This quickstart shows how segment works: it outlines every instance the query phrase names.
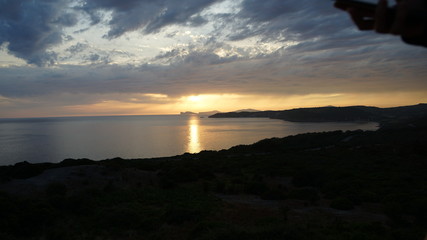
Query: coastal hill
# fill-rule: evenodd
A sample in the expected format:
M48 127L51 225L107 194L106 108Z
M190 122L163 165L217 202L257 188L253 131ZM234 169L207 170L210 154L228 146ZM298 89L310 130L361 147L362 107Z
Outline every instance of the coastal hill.
M388 108L384 108L361 106L337 107L302 108L289 110L275 111L242 112L217 113L209 117L211 118L263 118L280 119L295 122L332 122L355 121L369 121L380 122L384 124L391 122L402 121L406 119L412 119L427 116L427 104L418 104L418 105L398 107Z

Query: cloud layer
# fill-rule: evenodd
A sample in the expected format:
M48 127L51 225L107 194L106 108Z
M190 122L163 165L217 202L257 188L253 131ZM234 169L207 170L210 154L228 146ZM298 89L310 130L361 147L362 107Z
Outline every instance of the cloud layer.
M99 23L102 18L102 11L111 11L111 18L108 22L110 29L107 35L108 39L118 37L129 31L133 31L141 28L145 33L151 33L160 31L164 27L169 25L178 24L196 26L206 23L205 19L199 15L201 11L219 0L183 0L179 1L171 0L107 0L93 0L85 2L81 9L90 15L93 24Z
M58 55L49 48L61 44L65 39L64 28L76 26L83 13L90 17L92 25L100 24L109 12L111 16L107 23L110 30L105 36L109 39L119 37L129 31L141 30L146 33L152 33L160 31L165 26L176 24L198 26L207 22L199 14L202 10L218 1L215 0L185 0L181 1L167 0L154 1L150 0L90 0L86 1L60 0L56 1L46 0L36 0L32 1L22 0L5 0L0 2L0 45L7 44L7 50L17 57L25 60L29 63L41 66L54 63Z
M0 4L0 46L10 54L26 61L29 65L0 66L0 110L10 111L14 108L30 108L40 104L67 108L72 106L101 103L111 101L133 103L159 104L179 99L183 96L198 94L235 94L256 96L334 96L341 94L378 94L404 92L427 92L427 56L426 49L405 45L396 37L357 31L346 14L333 8L332 3L328 1L298 0L239 0L85 0L2 0ZM146 97L161 94L169 99ZM127 47L133 44L139 48Z
M22 0L2 0L0 4L0 45L5 46L9 53L30 63L40 66L55 64L63 53L54 51L53 48L74 37L66 34L67 28L80 26L78 19L90 18L90 25L80 30L84 31L100 24L106 27L107 32L100 34L109 39L114 39L122 36L126 33L137 31L147 34L157 33L170 26L201 27L209 23L216 28L210 34L217 39L237 41L255 37L265 42L300 42L299 47L306 48L327 49L336 47L343 44L347 47L351 45L360 45L360 34L350 28L349 21L343 21L343 13L333 8L331 2L306 0L268 0L264 1L250 0L242 0L234 10L226 10L227 14L219 12L210 13L209 9L225 0L184 0L180 1L170 0L89 0L85 1L71 0L36 0L32 1ZM377 43L384 39L378 36L362 39L363 44ZM98 56L93 55L89 58L93 60ZM323 44L311 44L314 42Z
M292 40L311 39L338 36L348 28L348 24L339 20L340 13L332 8L330 3L309 0L293 1L271 0L264 1L248 0L241 1L239 8L230 14L209 14L205 11L217 3L225 2L221 0L185 0L181 1L169 0L89 0L85 1L69 0L36 0L32 1L22 0L5 0L0 2L0 45L6 44L8 51L17 57L25 60L29 63L41 66L55 63L59 55L50 48L61 44L67 37L64 30L77 25L84 16L89 16L91 25L106 24L108 30L103 37L111 39L119 37L128 32L140 31L146 34L156 33L168 26L177 25L199 27L211 21L217 26L217 35L221 36L227 34L229 40L239 40L255 36L259 36L265 40Z
M54 63L57 57L55 53L49 50L49 48L62 43L63 28L77 24L77 19L75 15L62 12L67 6L67 0L52 1L48 0L29 1L21 0L6 0L0 2L0 45L7 44L7 49L14 55L19 58L25 59L28 63L32 64L41 65Z

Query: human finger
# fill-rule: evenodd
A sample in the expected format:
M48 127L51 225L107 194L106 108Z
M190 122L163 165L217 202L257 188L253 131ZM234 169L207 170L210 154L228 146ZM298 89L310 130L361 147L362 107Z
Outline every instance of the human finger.
M347 11L347 10L349 7L348 5L340 2L335 2L334 4L334 8L335 7L342 10Z
M402 1L397 1L396 10L396 16L392 25L389 32L395 35L401 35L405 29L405 22L408 15L408 9L406 3Z
M388 33L389 31L389 24L387 20L388 2L387 0L379 0L375 13L375 20L374 29L379 33Z
M374 26L374 21L371 19L366 19L365 16L366 18L365 14L357 9L353 8L349 8L348 11L353 21L359 29L360 30L372 30Z
M357 11L364 15L366 17L374 17L374 13L375 13L372 9L360 7L354 6L345 2L336 2L334 3L334 7L335 7L342 10L347 11L352 8L353 9L357 9Z

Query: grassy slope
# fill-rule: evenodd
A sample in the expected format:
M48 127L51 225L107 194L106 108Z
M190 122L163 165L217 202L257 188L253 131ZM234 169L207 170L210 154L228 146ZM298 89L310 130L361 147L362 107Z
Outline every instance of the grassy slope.
M0 239L96 239L198 239L422 239L427 230L427 145L425 128L402 128L367 132L357 131L304 134L285 138L264 140L252 145L235 147L221 151L204 151L198 154L186 154L170 158L125 160L115 159L98 162L87 160L68 160L58 164L19 164L15 166L0 168L0 175L5 183L14 178L24 178L36 175L46 169L75 165L97 164L119 171L123 169L134 168L157 173L158 181L149 185L125 187L110 181L100 188L89 188L77 193L68 189L64 183L53 183L47 186L43 194L24 196L12 196L5 193L0 195Z

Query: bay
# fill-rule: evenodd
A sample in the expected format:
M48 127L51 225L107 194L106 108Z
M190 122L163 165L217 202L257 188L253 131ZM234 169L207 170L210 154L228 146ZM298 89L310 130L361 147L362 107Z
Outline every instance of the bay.
M173 115L162 115L158 116L128 116L94 117L35 118L31 119L0 119L0 165L8 165L24 161L33 163L48 162L59 162L67 158L87 158L95 160L99 160L117 157L126 158L147 158L173 156L185 153L195 153L205 150L219 150L242 144L251 144L266 138L281 137L310 132L320 132L338 130L376 130L378 124L373 122L365 123L298 123L262 118L201 118L197 116Z

